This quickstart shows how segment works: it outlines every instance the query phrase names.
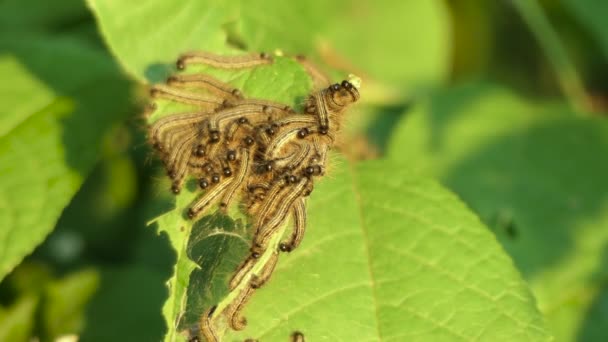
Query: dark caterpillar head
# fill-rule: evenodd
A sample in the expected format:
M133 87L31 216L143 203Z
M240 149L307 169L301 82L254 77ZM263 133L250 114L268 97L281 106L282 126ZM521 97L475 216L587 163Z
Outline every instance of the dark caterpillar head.
M332 85L328 88L326 92L327 100L331 101L333 105L332 107L345 107L357 101L361 97L357 89L353 84L346 80L345 80L340 84L337 83Z

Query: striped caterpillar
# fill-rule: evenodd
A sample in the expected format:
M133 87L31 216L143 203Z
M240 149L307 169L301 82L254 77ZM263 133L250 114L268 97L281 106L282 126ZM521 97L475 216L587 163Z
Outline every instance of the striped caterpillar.
M201 330L208 340L216 337L212 323L212 316L222 312L229 316L229 323L234 330L243 329L247 321L239 315L242 308L255 289L259 288L270 278L278 257L278 251L289 252L298 247L303 238L306 225L306 198L313 190L315 180L325 174L329 150L334 146L345 110L360 98L358 89L347 80L315 90L305 99L302 113L289 106L264 99L248 98L238 89L209 75L187 73L188 66L199 65L230 70L262 67L273 63L274 58L266 53L226 57L203 52L183 54L178 60L177 67L181 72L170 77L165 84L152 86L150 93L153 100L162 100L188 106L189 110L161 117L152 122L148 132L150 143L158 152L172 181L171 191L178 195L188 177L196 178L201 193L190 205L186 213L189 219L195 220L215 206L225 212L232 204L239 203L250 219L254 233L250 254L236 271L229 284L230 291L239 291L234 302L221 308L206 311L201 320ZM270 247L270 241L291 217L293 228L288 239ZM273 254L266 262L273 264L262 267L259 275L250 274L261 258L267 251ZM314 69L304 58L297 59L318 83L322 74Z

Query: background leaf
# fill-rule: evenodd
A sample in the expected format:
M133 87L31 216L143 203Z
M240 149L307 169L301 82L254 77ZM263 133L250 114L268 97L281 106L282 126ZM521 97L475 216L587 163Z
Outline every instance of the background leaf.
M598 322L606 322L606 315L601 311L606 307L605 282L607 271L605 247L608 242L608 203L605 190L608 186L604 176L608 171L608 164L603 157L608 151L608 124L602 119L575 119L565 105L529 102L502 88L485 84L469 84L439 93L412 110L400 124L390 145L390 153L393 158L408 161L424 172L438 176L442 182L459 194L483 219L496 234L530 284L552 329L560 341L581 340L601 340L605 333Z
M111 63L103 58L103 54L70 40L54 40L17 37L0 37L0 49L3 53L3 60L13 60L4 64L22 91L33 91L35 95L41 87L45 92L34 97L35 101L32 105L26 101L8 103L4 109L7 113L8 124L14 126L0 138L0 203L4 209L0 215L0 279L4 276L40 243L53 228L63 209L69 202L98 158L99 145L104 132L125 113L128 107L128 88ZM112 102L107 101L108 92L100 96L99 87L108 87L113 91ZM19 57L19 64L14 63L14 56ZM86 68L87 72L78 72L79 68ZM54 93L52 98L49 89Z
M29 0L25 3L19 0L3 0L0 4L0 26L2 32L17 31L48 31L64 29L75 26L82 22L89 15L83 1L77 0L64 0L52 3L44 0ZM25 8L24 4L28 5Z
M401 1L387 0L371 2L325 1L294 3L271 0L247 1L198 1L168 2L160 0L148 1L146 5L114 0L88 0L108 44L125 69L140 80L157 81L167 75L163 65L172 64L178 54L192 50L202 50L220 53L236 47L253 51L281 49L290 54L323 55L326 61L342 69L380 80L410 90L435 84L446 78L449 67L449 19L443 1Z
M584 26L593 37L595 41L600 47L604 55L604 61L608 60L608 28L605 24L605 19L608 14L608 3L600 0L561 0L565 7L569 9L576 17L581 25Z
M20 341L27 341L33 329L35 322L35 310L38 298L34 296L24 296L17 301L11 308L0 310L0 336L3 340L19 342Z
M45 293L45 302L42 311L42 316L46 338L51 340L55 337L81 330L85 323L85 308L93 294L98 289L99 283L99 274L93 270L83 270L48 284Z
M142 341L158 341L163 329L162 317L158 313L163 298L166 294L166 288L163 283L167 275L160 274L156 271L140 265L134 265L129 267L119 268L107 268L102 270L100 288L87 309L86 318L87 328L81 336L82 341L116 341L123 340L127 335L131 340Z
M0 116L0 137L4 135L28 117L53 101L56 98L52 91L33 75L28 72L27 68L23 65L13 55L3 54L0 58L0 73L13 80L13 83L0 83L0 92L6 95L6 99L3 104L9 109ZM30 101L25 102L21 99L30 95Z

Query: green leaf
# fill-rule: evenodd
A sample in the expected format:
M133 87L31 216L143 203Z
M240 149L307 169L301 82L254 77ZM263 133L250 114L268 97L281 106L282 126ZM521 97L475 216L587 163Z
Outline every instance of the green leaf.
M605 247L608 242L608 199L606 195L608 163L604 157L608 154L608 122L603 118L585 119L574 118L566 105L528 102L509 91L495 86L479 84L468 84L438 93L412 110L400 124L390 145L390 154L393 159L406 161L423 172L437 176L464 199L494 231L528 281L558 341L570 341L583 337L589 340L601 340L605 333L602 328L607 322L604 313L608 267L605 256Z
M39 299L36 295L24 295L15 302L11 307L6 309L0 307L0 340L4 341L23 342L28 341L34 328L36 309Z
M180 53L197 49L217 52L226 51L225 46L226 37L221 27L229 13L228 9L229 5L217 0L207 2L195 1L176 2L158 1L149 2L144 6L137 3L112 0L88 0L87 2L97 19L100 30L107 43L125 70L141 81L150 80L157 81L166 75L166 64L172 64Z
M608 27L606 24L606 18L608 15L608 2L601 0L560 0L566 8L570 9L582 26L586 28L593 37L602 50L605 57L608 61Z
M0 137L2 137L29 116L53 102L55 95L47 86L28 71L26 66L20 63L18 59L11 55L5 54L0 56L0 73L13 81L0 83L0 94L3 94L3 106L8 109L0 117ZM25 97L29 101L22 101Z
M227 340L237 341L250 337L273 341L285 340L292 331L299 330L311 341L444 341L467 340L508 341L538 341L550 340L533 298L509 259L484 225L456 197L433 181L406 170L403 165L375 160L350 169L346 162L316 186L308 206L309 218L307 233L302 245L289 255L282 255L274 276L266 287L257 292L244 312L251 324L242 332L229 334Z
M102 270L100 288L87 307L87 314L85 322L85 328L81 335L80 340L97 342L118 341L159 341L162 335L163 325L162 318L158 309L166 295L166 289L163 284L165 276L161 273L146 267L133 265L125 267L117 268L107 268Z
M42 320L44 336L50 340L54 340L60 336L68 334L77 334L82 331L85 323L85 306L88 305L91 298L99 286L99 273L94 270L89 269L73 273L61 279L56 280L50 283L46 288L44 305L42 309Z
M166 75L166 65L173 63L179 53L194 50L203 50L218 53L237 47L253 51L280 49L290 54L302 53L311 56L323 55L325 61L349 72L354 72L410 90L434 84L446 78L449 70L450 31L448 13L442 1L407 1L385 0L372 2L352 1L287 2L272 0L246 1L198 1L170 2L158 0L147 2L145 7L138 3L113 0L87 0L97 19L101 30L109 46L125 69L141 81L148 80L157 81Z
M5 35L0 37L0 71L13 81L0 84L3 104L0 114L0 138L26 119L50 105L60 96L69 97L81 88L96 79L108 75L116 75L116 69L106 55L79 42L68 39L56 39L48 40L44 36L26 35ZM22 101L25 97L29 101Z
M225 340L240 341L248 336L274 341L284 339L294 330L301 330L312 340L350 341L355 340L448 340L463 339L540 341L549 339L533 298L510 261L491 234L461 202L434 182L406 171L400 165L374 161L351 171L342 167L317 186L309 206L309 227L303 245L290 254L282 256L273 278L267 286L257 292L245 312L250 325L243 333L228 333ZM176 276L169 284L171 296L164 309L165 319L170 313L170 334L165 340L183 340L178 324L180 317L190 315L190 325L199 319L190 310L201 312L226 294L226 281L248 249L248 236L236 222L214 215L204 218L188 235L189 222L185 220L183 211L176 210L158 219L159 226L167 232L178 253ZM185 208L193 196L179 195L177 208ZM191 306L191 295L205 298Z
M10 37L0 37L3 64L16 83L21 94L31 91L33 104L4 97L0 99L5 106L8 128L0 138L0 204L3 209L0 213L0 280L11 270L44 239L54 226L62 211L76 192L98 158L100 141L108 128L125 114L128 107L129 90L127 85L104 54L69 40L14 36Z
M230 217L214 214L203 217L199 222L193 226L192 221L184 219L183 209L189 205L195 196L182 194L176 204L177 209L166 214L158 220L159 231L167 233L172 246L177 251L177 258L173 274L167 283L169 290L169 296L163 307L162 312L168 329L164 341L185 341L184 332L196 327L200 317L204 310L218 303L228 295L227 280L240 262L245 258L248 248L248 235L242 223L233 221Z

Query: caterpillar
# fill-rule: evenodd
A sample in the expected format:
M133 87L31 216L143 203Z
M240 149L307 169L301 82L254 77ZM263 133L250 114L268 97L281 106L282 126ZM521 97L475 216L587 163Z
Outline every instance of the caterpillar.
M294 331L290 336L290 342L305 342L304 334L298 331ZM251 338L248 338L243 341L244 342L259 342L259 340Z
M219 338L212 324L212 317L217 307L213 306L205 311L201 317L200 326L200 332L207 342L218 342ZM199 337L194 337L197 338Z
M337 140L344 112L360 98L359 89L348 80L330 85L325 75L317 71L310 62L302 57L295 57L311 75L315 84L327 84L305 97L303 109L300 113L288 105L260 98L249 98L240 90L209 75L198 73L186 73L190 66L199 65L228 70L264 67L273 63L275 58L265 53L234 56L222 56L204 52L192 52L180 56L176 64L179 73L169 77L166 83L152 86L150 93L153 101L164 101L192 108L151 121L148 131L149 141L164 163L173 194L179 194L187 178L196 178L200 193L186 210L185 217L195 221L214 206L226 211L228 207L237 202L250 218L254 234L249 255L241 264L229 282L229 290L240 292L225 309L229 324L235 330L243 329L247 321L239 313L255 290L268 281L278 260L278 252L290 252L297 248L303 239L306 226L306 199L314 189L314 181L326 173L328 153ZM211 322L216 306L205 312L200 321L200 331L207 340L218 339ZM290 218L293 224L291 237L275 246L270 246L269 242ZM269 248L273 249L271 256L256 275L250 274ZM158 108L156 102L148 107L152 112Z
M294 331L290 336L290 342L305 342L304 334L298 331ZM259 340L251 338L248 338L243 341L244 342L259 342Z
M303 333L298 331L294 331L291 335L291 342L305 342L305 338Z

